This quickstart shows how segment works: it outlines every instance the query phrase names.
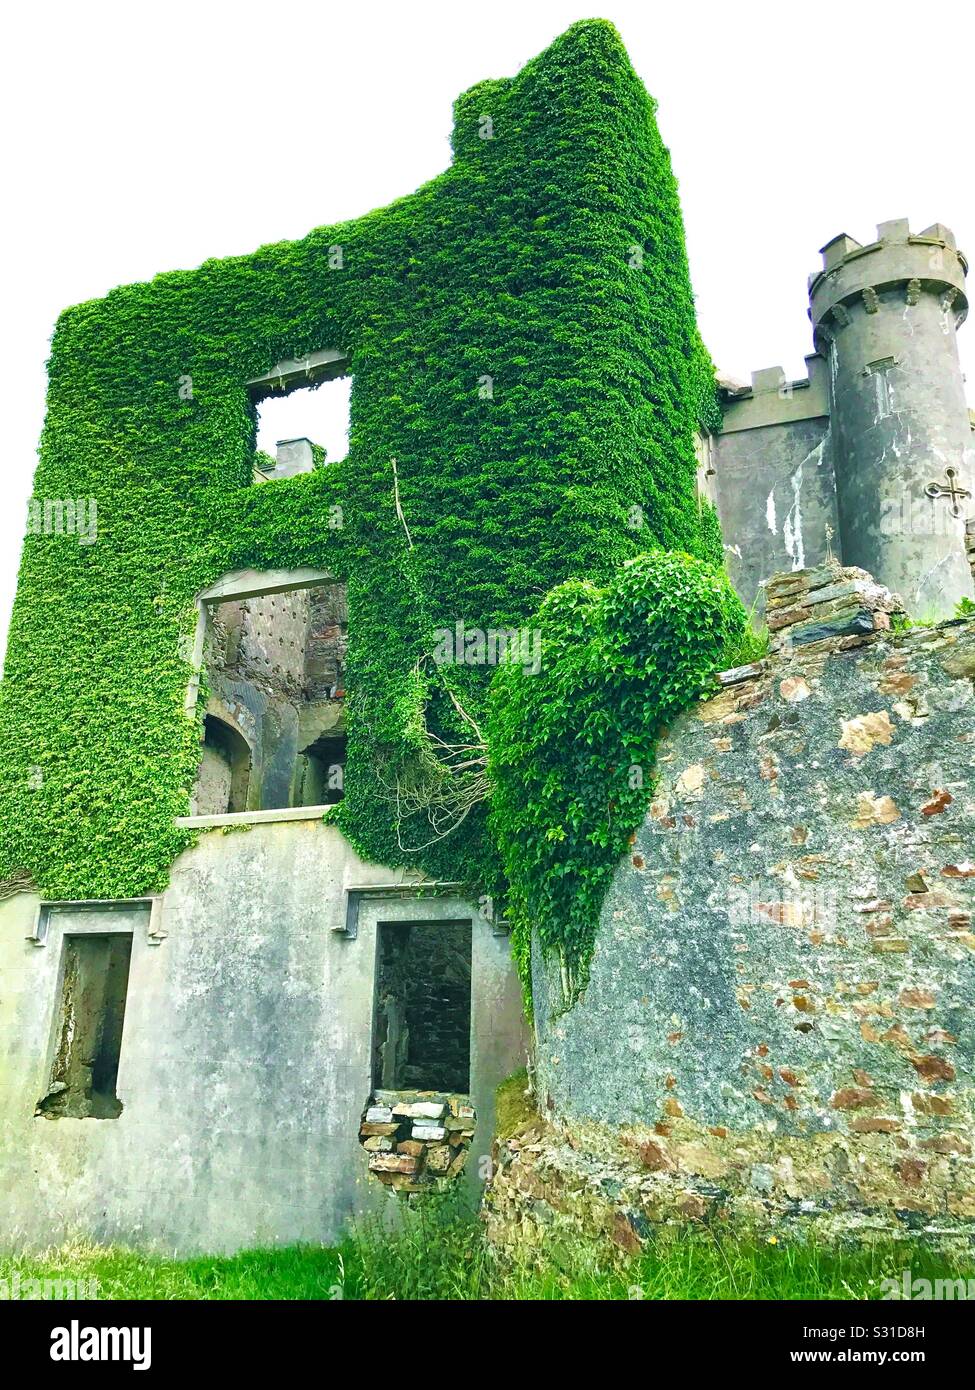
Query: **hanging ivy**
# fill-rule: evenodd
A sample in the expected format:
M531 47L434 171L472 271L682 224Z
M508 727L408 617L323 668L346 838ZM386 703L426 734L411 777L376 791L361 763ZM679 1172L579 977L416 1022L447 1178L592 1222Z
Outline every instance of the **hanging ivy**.
M655 551L626 562L606 587L572 580L552 590L542 605L538 619L543 637L543 661L537 674L511 662L498 670L491 692L489 738L492 795L490 824L505 870L515 955L528 999L532 937L560 962L564 1005L572 1002L586 983L603 897L632 833L643 819L653 786L656 742L664 725L704 693L724 653L745 628L746 613L724 574L683 553Z

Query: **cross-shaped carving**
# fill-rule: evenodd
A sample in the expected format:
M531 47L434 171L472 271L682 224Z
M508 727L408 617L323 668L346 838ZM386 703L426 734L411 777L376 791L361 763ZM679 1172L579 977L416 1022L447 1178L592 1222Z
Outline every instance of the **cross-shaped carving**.
M949 465L945 470L948 481L947 486L937 482L929 483L925 489L926 495L932 499L945 498L951 498L950 514L956 518L963 516L958 499L971 497L972 493L959 484L957 470Z

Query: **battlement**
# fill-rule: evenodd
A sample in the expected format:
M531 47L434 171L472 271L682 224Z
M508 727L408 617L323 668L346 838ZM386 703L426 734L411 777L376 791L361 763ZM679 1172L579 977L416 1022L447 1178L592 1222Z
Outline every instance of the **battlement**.
M828 416L829 412L826 363L822 356L815 352L805 358L807 377L789 380L780 364L752 372L750 385L718 376L718 388L724 411L722 434Z
M838 234L819 250L823 259L822 272L816 272L809 277L810 288L821 273L830 271L849 259L873 252L883 245L897 245L912 244L939 245L954 251L960 256L952 230L937 222L916 235L910 234L909 219L904 218L890 220L877 225L876 241L863 245L845 233ZM967 272L967 261L962 258Z
M935 223L916 234L911 233L908 219L902 218L879 223L875 241L863 245L845 232L835 236L821 248L822 268L809 276L810 313L817 349L825 354L831 337L848 322L852 312L878 313L885 298L896 301L898 312L916 305L924 293L939 297L942 309L954 313L957 327L966 318L968 306L965 282L968 260L957 247L953 232L943 224Z

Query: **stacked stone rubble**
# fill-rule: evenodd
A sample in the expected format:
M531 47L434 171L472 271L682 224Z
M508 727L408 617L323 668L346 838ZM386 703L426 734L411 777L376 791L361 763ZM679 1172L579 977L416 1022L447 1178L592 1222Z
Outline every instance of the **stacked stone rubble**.
M772 652L786 653L796 647L826 643L838 650L859 645L875 633L891 629L893 616L904 613L904 605L900 597L879 584L863 569L827 564L821 567L773 576L766 586L766 621L770 632Z
M968 519L966 526L965 541L966 545L966 554L973 578L975 581L975 517Z
M475 1129L476 1115L468 1096L435 1092L377 1090L370 1099L362 1118L359 1133L360 1141L369 1155L369 1169L379 1181L399 1192L421 1192L444 1186L460 1174L466 1164Z

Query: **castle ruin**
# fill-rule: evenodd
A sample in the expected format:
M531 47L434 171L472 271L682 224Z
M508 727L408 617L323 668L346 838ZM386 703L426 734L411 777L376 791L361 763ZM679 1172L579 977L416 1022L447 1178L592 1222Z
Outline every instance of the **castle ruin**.
M97 496L98 539L29 533L3 683L0 860L0 1236L41 1246L74 1237L182 1252L337 1239L356 1213L460 1179L483 1189L496 1240L536 1239L573 1212L635 1250L656 1224L721 1218L773 1229L804 1220L838 1233L924 1231L971 1238L975 1128L975 683L973 437L954 336L966 313L965 260L947 228L886 221L870 245L835 236L809 286L814 350L800 382L772 367L745 385L718 379L722 420L704 408L714 384L695 329L675 186L647 96L610 25L582 23L510 81L483 82L457 100L451 168L411 198L336 229L120 290L62 316L52 352L48 416L35 489L40 499ZM458 661L438 685L430 632L519 633L553 586L576 579L605 583L621 564L654 547L720 566L771 630L769 654L726 672L661 738L644 818L613 875L582 997L566 1001L556 962L533 951L529 1024L501 910L471 885L488 852L477 817L487 782L479 663ZM353 376L350 456L324 467L308 439L283 440L276 462L255 457L256 409L270 395ZM495 1087L529 1059L539 1111L534 1141L493 1146Z

